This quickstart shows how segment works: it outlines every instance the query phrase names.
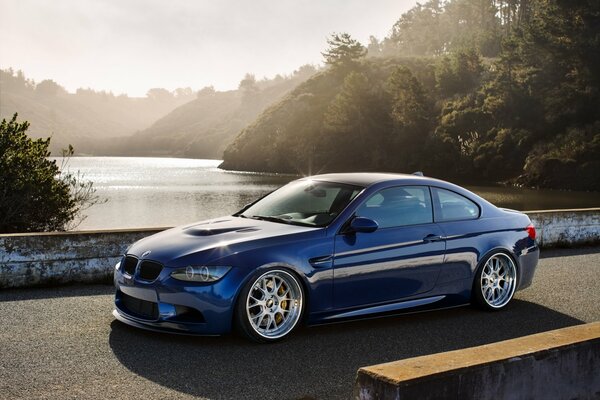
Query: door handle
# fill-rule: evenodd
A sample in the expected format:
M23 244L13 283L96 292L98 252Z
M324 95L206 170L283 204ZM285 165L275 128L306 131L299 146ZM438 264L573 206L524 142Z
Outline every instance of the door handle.
M436 242L445 240L445 237L438 235L430 234L423 238L424 243L425 242Z

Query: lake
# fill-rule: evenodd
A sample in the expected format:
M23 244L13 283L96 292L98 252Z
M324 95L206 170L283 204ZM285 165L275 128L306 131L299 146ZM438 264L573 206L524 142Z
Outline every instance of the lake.
M233 213L255 199L296 178L290 175L266 174L222 171L217 168L221 160L208 160L164 158L112 157L73 157L67 168L72 172L80 171L86 179L92 181L99 197L108 201L85 210L86 217L75 230L174 226ZM494 186L466 186L471 190L498 206L522 210L596 207L600 206L600 193L554 191L550 190L535 190Z

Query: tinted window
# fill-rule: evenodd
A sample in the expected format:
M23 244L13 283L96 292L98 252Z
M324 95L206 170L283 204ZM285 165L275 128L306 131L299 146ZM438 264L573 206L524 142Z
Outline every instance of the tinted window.
M363 188L360 187L337 183L306 180L300 180L292 182L268 195L238 215L246 218L267 219L273 222L277 222L311 226L327 226Z
M374 220L378 223L380 228L384 228L429 223L433 222L433 217L430 194L428 187L418 186L401 186L382 190L369 197L358 209L356 213L357 216L369 218Z
M475 203L461 195L451 191L437 188L432 188L434 193L434 198L436 197L440 204L436 208L436 221L445 221L469 219L474 219L479 217L479 208Z

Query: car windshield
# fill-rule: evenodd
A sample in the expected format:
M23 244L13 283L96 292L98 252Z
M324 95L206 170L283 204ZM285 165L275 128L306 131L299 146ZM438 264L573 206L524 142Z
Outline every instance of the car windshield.
M309 179L292 182L268 195L241 212L234 215L242 217L266 220L274 222L306 226L323 227L329 225L346 207L363 188L356 186L338 183L307 180Z

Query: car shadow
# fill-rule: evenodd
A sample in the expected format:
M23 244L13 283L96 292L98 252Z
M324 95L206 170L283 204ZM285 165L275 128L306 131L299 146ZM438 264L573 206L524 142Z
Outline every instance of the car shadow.
M595 254L600 252L600 246L585 246L583 247L574 247L556 248L552 248L542 249L540 252L540 259L562 257L569 256L582 255Z
M149 332L129 327L117 321L112 322L109 343L117 359L131 371L158 384L186 394L210 398L227 399L351 399L356 370L363 366L490 343L540 332L583 323L579 320L534 303L515 299L508 309L501 312L485 312L468 307L298 329L288 340L268 345L255 344L236 336L212 337L197 337Z
M69 297L94 296L101 295L114 295L115 288L112 282L104 284L87 284L75 283L71 285L61 286L35 287L29 288L7 289L0 289L0 302L31 300L49 299Z

